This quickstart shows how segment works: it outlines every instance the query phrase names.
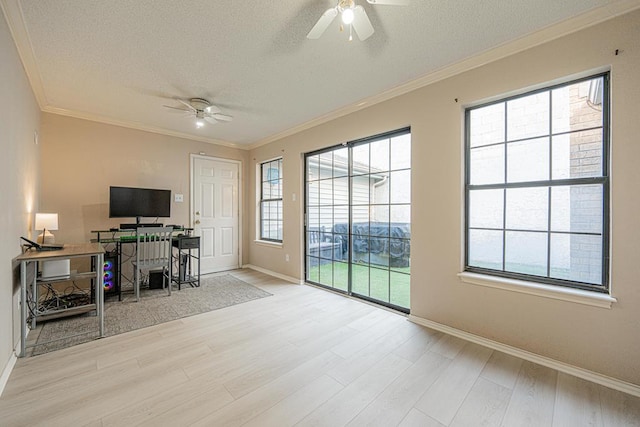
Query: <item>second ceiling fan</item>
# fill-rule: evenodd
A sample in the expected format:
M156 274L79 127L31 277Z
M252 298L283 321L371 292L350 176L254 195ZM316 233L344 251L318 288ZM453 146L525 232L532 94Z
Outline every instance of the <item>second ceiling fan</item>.
M364 8L360 5L356 5L354 0L338 0L337 5L325 11L317 22L307 35L308 39L318 39L338 15L341 15L342 25L349 25L349 40L353 40L352 33L354 29L360 40L365 40L374 33L374 29L368 17ZM406 5L408 0L367 0L368 4L391 5Z

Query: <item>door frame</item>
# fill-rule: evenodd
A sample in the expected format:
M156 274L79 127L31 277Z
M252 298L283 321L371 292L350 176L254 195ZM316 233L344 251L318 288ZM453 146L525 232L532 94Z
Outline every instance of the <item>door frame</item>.
M194 164L196 159L210 160L219 162L223 162L235 164L238 166L238 190L237 194L238 218L238 268L242 268L243 264L243 190L243 185L244 181L243 176L243 162L239 160L217 157L201 154L195 154L191 153L189 162L190 176L190 190L189 197L190 201L189 206L189 227L193 228L194 196L194 175L195 169Z

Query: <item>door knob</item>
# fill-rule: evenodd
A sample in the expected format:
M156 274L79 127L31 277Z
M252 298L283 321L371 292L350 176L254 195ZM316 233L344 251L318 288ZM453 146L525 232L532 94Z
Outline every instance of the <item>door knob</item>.
M198 224L200 224L200 220L196 220L195 222L196 226Z

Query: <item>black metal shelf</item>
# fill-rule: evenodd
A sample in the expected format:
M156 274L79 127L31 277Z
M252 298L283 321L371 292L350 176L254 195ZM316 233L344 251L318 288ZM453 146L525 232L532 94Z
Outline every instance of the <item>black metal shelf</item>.
M177 253L172 249L171 259L172 271L174 262L177 262L178 266L177 275L172 274L171 281L177 284L180 291L182 284L188 284L193 287L200 287L200 237L196 236L176 236L172 242L172 248L177 249ZM193 263L194 259L197 264L197 274L193 272Z

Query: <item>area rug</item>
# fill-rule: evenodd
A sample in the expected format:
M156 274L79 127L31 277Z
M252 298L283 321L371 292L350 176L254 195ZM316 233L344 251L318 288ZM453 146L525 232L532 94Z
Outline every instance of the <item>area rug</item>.
M201 278L201 286L197 288L184 286L178 291L175 287L170 298L165 290L141 290L140 302L136 302L132 294L123 293L123 300L119 301L115 298L106 300L104 320L105 328L105 336L111 336L138 329L242 303L273 295L265 291L249 284L230 275L229 274ZM36 341L37 346L33 348L32 355L42 354L93 340L98 338L96 314L89 314L45 322Z

